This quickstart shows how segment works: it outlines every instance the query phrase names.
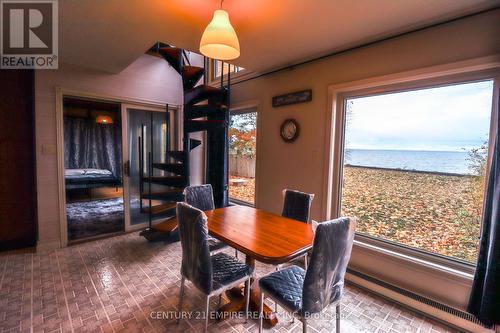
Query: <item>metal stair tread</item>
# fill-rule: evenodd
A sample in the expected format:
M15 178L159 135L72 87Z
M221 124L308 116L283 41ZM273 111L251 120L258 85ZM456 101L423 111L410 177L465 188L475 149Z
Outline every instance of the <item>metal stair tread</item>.
M158 215L172 210L176 208L177 202L167 202L169 203L158 204L160 205L155 205L150 208L150 207L143 207L141 211L143 213L150 213L150 209L151 209L151 214L154 215Z
M227 107L221 103L211 104L200 104L188 106L185 109L186 117L191 120L193 119L205 117L215 115L224 115L227 111Z
M153 200L169 200L170 198L177 197L182 198L183 201L183 188L173 188L171 189L163 189L165 190L151 192L151 194L148 193L150 192L143 192L142 197L142 198L147 199L151 198Z
M190 132L209 131L215 129L222 128L226 126L226 124L225 120L187 120L185 126L187 131Z
M183 187L187 185L187 182L186 177L180 175L178 176L163 176L143 177L143 181L147 183L150 182L154 184L162 185L166 186L175 187Z
M170 157L182 162L185 158L185 152L183 151L167 151L168 158L169 157Z
M184 90L188 90L193 88L199 81L203 76L205 73L205 69L201 67L193 66L183 66L181 73L182 78L183 82L183 86Z
M167 218L158 223L156 223L153 227L154 230L161 232L167 232L165 233L171 232L177 229L177 219L174 217L170 217L172 218Z
M182 66L181 62L182 54L182 49L181 49L174 47L166 46L168 47L162 47L158 49L158 53L180 74L182 73Z
M222 98L223 91L219 88L214 87L206 85L202 85L189 89L184 92L184 104L189 105L193 105L200 102L211 98L220 96Z
M153 163L153 168L158 169L179 175L183 175L184 173L184 164L180 163Z

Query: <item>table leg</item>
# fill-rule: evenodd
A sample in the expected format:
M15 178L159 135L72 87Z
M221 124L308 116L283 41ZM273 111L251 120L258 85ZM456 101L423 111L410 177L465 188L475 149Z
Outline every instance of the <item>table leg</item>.
M245 303L246 299L245 296L248 291L244 291L244 288L237 287L227 291L226 294L231 301L218 309L219 314L218 319L227 319L222 315L236 312L245 311ZM260 309L260 294L261 294L257 279L252 279L250 294L250 312L258 312ZM271 308L264 304L263 312L264 318L264 323L269 327L274 327L278 322L276 315ZM246 258L246 263L255 270L255 260L247 255Z

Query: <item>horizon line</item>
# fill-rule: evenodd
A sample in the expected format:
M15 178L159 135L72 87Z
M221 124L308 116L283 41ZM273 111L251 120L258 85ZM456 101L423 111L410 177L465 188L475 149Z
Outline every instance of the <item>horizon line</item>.
M384 151L409 151L430 152L462 152L467 153L469 149L473 149L471 148L462 148L454 150L435 150L425 149L397 148L347 148L346 146L345 150L363 150Z

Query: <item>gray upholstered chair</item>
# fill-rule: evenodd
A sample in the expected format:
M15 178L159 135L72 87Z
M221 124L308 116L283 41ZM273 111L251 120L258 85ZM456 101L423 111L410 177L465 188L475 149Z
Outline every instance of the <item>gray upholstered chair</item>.
M190 205L200 210L204 211L211 210L215 209L212 186L209 183L204 185L189 186L184 189L185 202ZM211 253L214 253L227 247L227 244L208 235L209 248Z
M283 202L282 216L297 220L306 223L310 223L310 209L314 198L314 194L307 193L296 190L285 189L283 192L284 201ZM308 252L303 256L304 262L304 268L307 269L308 261ZM276 270L282 269L283 265L277 265ZM278 310L278 305L279 304L275 303L275 312L279 311Z
M300 191L294 190L286 189L283 190L284 200L283 205L282 216L297 220L306 223L310 223L310 209L314 198L314 194L305 193ZM308 261L308 256L306 253L304 256L304 268L307 269ZM275 268L278 270L282 267L279 265Z
M284 201L283 205L282 216L301 221L305 223L310 223L310 209L314 198L314 194L305 193L300 191L294 190L286 189L283 191L284 195Z
M316 230L311 259L307 271L297 266L291 266L267 275L259 280L259 284L261 291L261 313L266 295L272 299L303 322L303 332L307 332L307 319L312 314L322 312L328 305L336 305L336 332L340 333L340 302L342 297L344 284L344 277L351 254L356 223L354 219L344 217L337 219L320 223ZM259 332L262 332L262 315L260 315Z
M182 249L181 280L181 285L178 309L179 313L178 318L182 318L182 310L185 280L189 280L198 289L206 296L205 313L205 332L207 332L209 315L209 302L211 296L220 295L225 291L246 282L246 316L248 317L250 279L253 273L253 269L249 266L241 262L237 259L222 252L212 255L210 253L208 242L208 236L207 217L202 211L183 202L177 203L177 214L179 233Z

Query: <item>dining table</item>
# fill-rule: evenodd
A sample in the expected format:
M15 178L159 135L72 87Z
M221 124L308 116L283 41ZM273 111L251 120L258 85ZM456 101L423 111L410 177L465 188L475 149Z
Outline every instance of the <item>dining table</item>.
M242 205L235 205L206 211L209 234L245 254L245 262L255 271L255 261L273 265L280 265L302 256L312 249L314 235L311 224L284 217L264 210ZM224 319L224 314L229 314L245 310L245 293L250 292L250 306L252 312L260 311L260 291L258 283L258 276L252 280L250 291L237 288L229 290L226 294L230 301L218 309L220 314L219 318ZM275 326L278 320L271 308L265 305L263 311L263 317L267 326Z

